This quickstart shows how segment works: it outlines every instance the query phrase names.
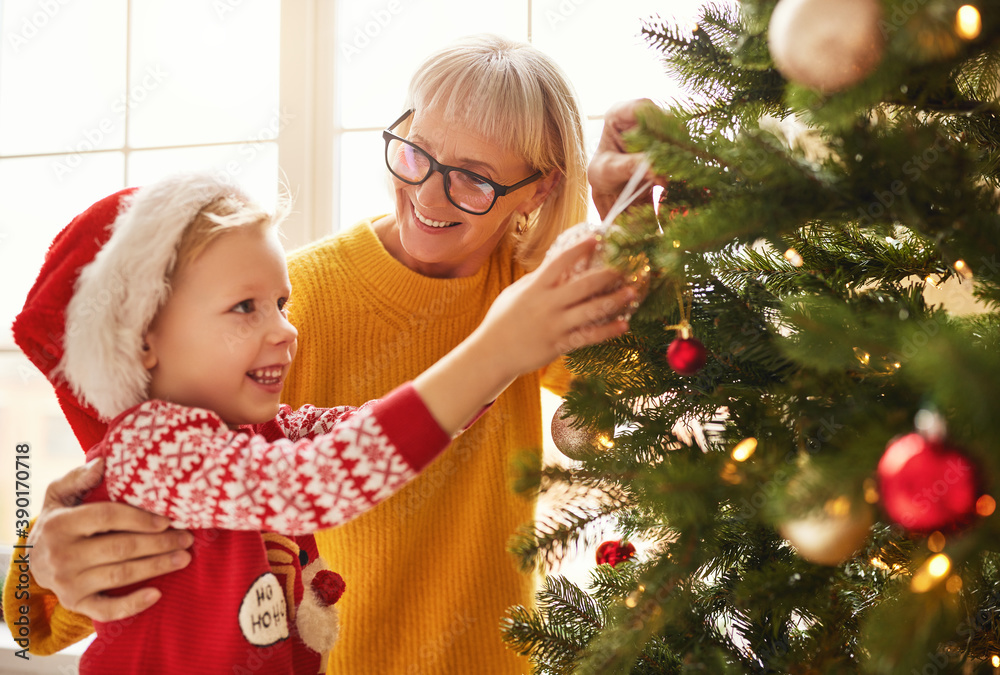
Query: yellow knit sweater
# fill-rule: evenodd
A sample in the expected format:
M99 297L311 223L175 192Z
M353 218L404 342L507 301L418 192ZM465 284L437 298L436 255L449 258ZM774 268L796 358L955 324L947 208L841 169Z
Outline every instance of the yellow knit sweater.
M540 396L543 372L519 378L489 410L408 486L374 510L345 525L316 535L320 553L348 584L340 605L341 636L330 656L329 672L341 675L386 675L407 674L478 675L529 673L528 662L503 646L498 624L510 604L533 604L534 578L518 572L505 544L518 526L534 519L534 501L512 494L508 480L511 456L522 450L540 450L542 443ZM299 349L283 398L292 405L359 405L418 375L474 331L501 290L523 274L505 243L473 277L439 280L416 274L391 257L378 240L368 220L339 235L321 241L289 255L289 267L293 290L289 316L299 330ZM567 383L565 369L553 367L545 385L561 393Z

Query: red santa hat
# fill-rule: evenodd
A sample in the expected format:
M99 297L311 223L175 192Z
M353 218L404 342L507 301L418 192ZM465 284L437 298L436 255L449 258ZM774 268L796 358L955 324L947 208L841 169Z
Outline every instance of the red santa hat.
M102 438L110 420L145 399L150 377L142 362L143 337L149 325L170 294L169 279L176 263L178 245L187 227L204 207L221 198L231 196L249 202L244 192L210 174L180 174L140 188L129 188L102 199L72 220L55 238L48 251L41 271L13 325L14 341L52 383L64 413L83 448L88 449Z

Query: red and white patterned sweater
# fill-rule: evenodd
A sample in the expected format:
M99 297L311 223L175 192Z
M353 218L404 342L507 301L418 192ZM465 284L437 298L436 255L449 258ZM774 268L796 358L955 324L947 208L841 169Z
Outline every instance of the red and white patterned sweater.
M406 383L382 399L357 408L320 409L308 405L295 411L283 405L273 422L233 431L213 412L155 400L136 405L113 421L104 439L88 453L88 458L106 457L105 480L87 501L123 501L170 518L174 527L190 529L196 538L189 567L118 591L122 595L145 585L160 588L163 597L151 608L126 620L95 624L97 637L80 661L80 675L124 673L293 673L286 592L271 571L259 530L295 535L332 527L356 517L400 489L451 442L410 384Z

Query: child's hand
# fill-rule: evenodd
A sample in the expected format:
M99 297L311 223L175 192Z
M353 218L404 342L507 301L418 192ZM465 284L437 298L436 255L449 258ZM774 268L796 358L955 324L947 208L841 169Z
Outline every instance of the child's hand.
M512 378L545 366L561 354L583 346L594 344L625 333L628 329L628 321L622 317L631 313L630 306L637 297L636 289L623 285L623 274L609 268L599 267L587 270L575 276L566 274L580 261L590 259L598 242L593 238L588 238L554 256L547 257L539 268L508 287L499 295L472 338L488 344L491 357L500 366L507 365Z
M463 428L483 406L496 398L519 375L539 369L564 352L620 335L628 330L628 321L620 316L630 313L630 306L637 297L635 289L625 286L609 291L623 281L621 274L608 268L590 269L568 279L567 274L577 262L588 258L594 251L597 241L591 237L546 260L539 268L508 287L498 296L481 324L470 337L414 380L413 385L435 419L446 432L453 434Z

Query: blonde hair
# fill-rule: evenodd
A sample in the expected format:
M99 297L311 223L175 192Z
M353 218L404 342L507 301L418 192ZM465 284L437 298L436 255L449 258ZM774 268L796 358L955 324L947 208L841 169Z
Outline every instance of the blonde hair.
M518 231L515 227L516 211L507 226L515 242L515 256L528 270L538 266L551 244L563 230L585 219L587 214L586 152L584 147L582 117L575 92L559 66L532 45L488 34L467 37L431 55L418 69L412 78L405 107L417 110L432 108L442 111L446 118L459 123L481 136L497 141L521 155L529 165L546 175L557 170L562 175L542 205L529 215L527 223Z
M234 194L221 197L205 205L198 213L185 230L178 243L176 261L169 273L170 279L186 265L193 262L210 244L227 233L246 228L262 231L277 229L288 213L289 203L284 195L279 196L278 205L273 215L254 203Z

